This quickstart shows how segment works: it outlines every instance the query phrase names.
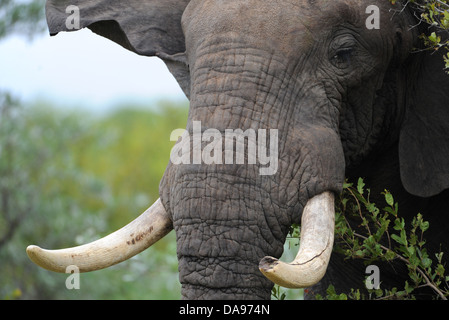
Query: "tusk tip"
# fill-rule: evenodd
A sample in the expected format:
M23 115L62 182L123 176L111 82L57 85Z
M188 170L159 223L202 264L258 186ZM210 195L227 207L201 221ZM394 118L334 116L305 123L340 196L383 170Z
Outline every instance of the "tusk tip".
M61 268L63 267L58 267L53 263L52 262L51 257L48 256L48 251L39 247L35 245L31 245L26 248L26 252L30 260L37 265L45 269L56 272L65 272L65 270Z
M26 248L26 252L30 260L36 264L37 265L43 267L42 258L43 249L38 246L34 245L30 245Z
M265 256L259 263L259 269L264 276L268 279L276 284L286 287L291 287L288 282L289 281L285 281L282 275L282 270L280 273L279 270L278 271L280 265L281 267L284 263L280 261L276 258L269 256Z
M311 272L307 271L308 268L303 269L301 266L294 263L286 263L272 257L264 257L259 264L259 269L265 277L274 283L283 287L295 289L309 287L319 282L324 275L326 268L319 270L312 269Z
M38 246L34 245L30 245L26 248L26 252L29 258L35 263L39 265L40 265L39 263L41 260L40 256L41 257L44 250Z
M35 245L30 245L26 248L26 252L30 259L33 260L38 252L42 251L43 250L39 247Z
M275 266L279 263L279 260L275 258L270 256L266 256L260 261L259 265L259 269L263 274L268 273L272 271Z

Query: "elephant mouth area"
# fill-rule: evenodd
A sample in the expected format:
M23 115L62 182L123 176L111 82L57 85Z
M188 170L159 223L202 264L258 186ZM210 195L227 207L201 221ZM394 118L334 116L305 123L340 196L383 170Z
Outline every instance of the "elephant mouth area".
M281 256L286 235L291 221L283 208L273 200L273 188L262 188L244 174L205 173L188 167L182 174L178 173L179 180L172 185L171 193L168 199L174 228L176 232L180 279L184 291L190 296L192 290L204 295L204 288L208 288L211 292L231 293L235 294L254 290L258 293L267 291L263 298L269 299L272 283L261 274L258 269L259 260L268 255Z
M299 223L303 209L309 198L320 191L326 184L318 185L313 188L291 188L295 193L288 194L288 183L284 186L271 177L265 177L251 174L241 169L246 166L233 166L231 171L213 170L204 166L190 165L181 170L176 170L176 182L171 184L165 199L161 194L161 201L167 200L167 210L171 216L176 234L180 277L184 298L198 298L192 292L210 299L210 295L204 296L205 289L216 297L223 298L229 293L231 298L247 292L252 298L259 299L262 291L262 299L269 299L273 283L259 271L259 263L265 257L270 256L278 258L282 255L287 234L292 223ZM305 196L301 202L299 192L303 192ZM217 296L219 291L223 296Z

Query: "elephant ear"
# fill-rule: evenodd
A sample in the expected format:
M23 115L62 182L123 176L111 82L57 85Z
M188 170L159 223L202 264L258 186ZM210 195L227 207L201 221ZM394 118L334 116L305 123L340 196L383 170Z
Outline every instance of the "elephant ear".
M51 36L63 31L74 31L87 27L94 32L115 42L127 49L143 56L158 56L164 61L177 80L184 92L189 96L190 86L190 80L188 68L184 61L185 41L181 25L181 17L190 0L130 0L126 1L118 0L48 0L46 4L46 12L48 25Z
M418 55L419 64L418 71L414 76L414 84L411 88L411 98L407 107L405 119L400 133L399 150L400 167L402 183L408 192L417 196L428 197L438 194L449 187L449 75L444 70L443 54L440 52L426 53Z

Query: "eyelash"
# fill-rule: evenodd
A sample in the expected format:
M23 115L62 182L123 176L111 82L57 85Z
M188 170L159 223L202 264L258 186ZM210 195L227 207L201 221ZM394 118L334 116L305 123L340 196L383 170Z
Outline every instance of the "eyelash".
M336 67L343 68L348 66L351 62L351 61L353 50L352 48L342 48L344 49L339 49L331 59L333 63Z

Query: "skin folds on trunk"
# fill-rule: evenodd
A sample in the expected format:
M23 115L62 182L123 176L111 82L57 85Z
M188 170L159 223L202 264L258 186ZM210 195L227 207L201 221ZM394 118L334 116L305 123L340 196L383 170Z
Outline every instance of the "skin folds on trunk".
M259 262L266 256L280 257L289 227L292 223L299 223L302 211L309 198L326 191L340 191L344 173L344 161L340 142L331 122L321 115L316 126L304 125L310 116L307 109L314 110L311 94L316 90L309 90L309 94L298 94L308 105L299 108L285 78L290 78L274 58L267 62L256 50L250 50L250 54L233 52L231 56L202 56L192 72L198 81L193 87L187 130L193 136L193 122L200 122L203 131L212 128L224 133L226 129L257 130L278 130L278 170L272 175L259 175L260 164L176 164L170 163L161 182L160 189L161 199L171 215L177 236L179 267L183 298L191 299L270 299L272 284L259 270ZM207 67L212 59L221 64L215 68ZM230 72L240 68L240 73Z
M179 204L171 207L177 239L180 278L183 298L190 299L269 299L272 283L258 271L258 262L268 253L278 256L282 254L286 231L285 227L289 222L286 216L277 218L269 213L281 210L276 202L269 200L269 190L257 187L247 175L235 176L221 173L217 174L196 172L191 173L180 170L184 172L172 190L181 200Z
M325 112L326 103L323 99L320 88L303 83L293 78L280 58L275 56L267 59L265 51L256 48L232 49L240 46L214 40L210 43L204 42L197 48L195 62L191 67L193 83L187 131L193 136L193 122L200 123L203 131L212 128L224 133L226 129L257 130L278 130L278 170L272 175L259 175L260 164L169 164L160 185L161 200L171 215L177 236L177 241L180 277L183 298L192 299L270 299L272 284L259 270L259 263L266 255L280 258L289 226L293 223L300 223L301 213L309 198L326 191L339 192L344 175L344 159L339 138L331 118L333 109ZM310 126L310 121L318 109L321 113Z

